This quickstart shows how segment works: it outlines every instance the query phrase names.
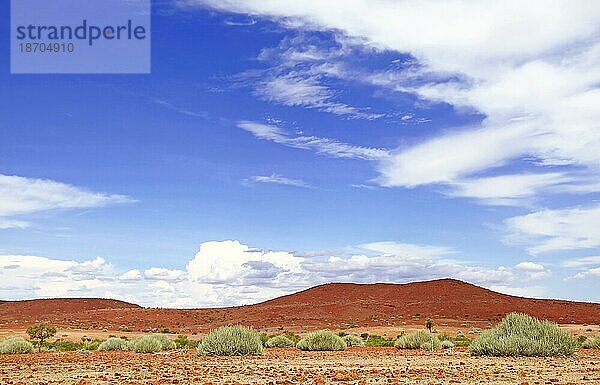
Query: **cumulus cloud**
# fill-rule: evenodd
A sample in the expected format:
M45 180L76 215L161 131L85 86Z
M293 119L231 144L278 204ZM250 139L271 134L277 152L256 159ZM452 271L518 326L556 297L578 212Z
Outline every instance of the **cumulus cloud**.
M568 278L575 279L580 279L589 278L600 277L600 256L589 256L585 257L569 259L562 262L561 266L566 269L578 271L573 275Z
M528 251L533 255L555 251L596 248L600 246L600 229L597 225L600 221L600 203L595 205L553 210L547 209L520 216L512 217L505 221L509 234L506 239L507 243L528 244Z
M254 303L294 292L327 282L355 282L360 283L391 282L400 283L418 280L452 277L489 287L494 286L510 287L513 282L527 282L533 273L541 273L546 271L522 271L518 268L477 266L449 258L457 252L446 247L389 242L377 242L358 246L348 255L326 252L299 254L286 251L274 251L254 249L236 240L205 242L183 270L152 266L141 273L139 269L123 270L100 258L80 262L59 260L34 256L0 255L0 298L13 299L51 297L108 297L126 300L148 306L187 307L236 305Z
M28 222L10 218L16 216L22 216L43 211L64 209L91 208L115 204L132 202L132 199L124 195L119 195L91 192L78 187L50 180L4 175L0 174L0 229L15 228L25 228L29 226Z
M577 279L582 279L590 277L600 277L600 267L596 267L598 268L593 268L580 272L576 274L572 277L570 278Z
M517 269L527 271L541 271L545 270L545 269L544 265L537 263L529 261L524 261L519 263L514 267Z

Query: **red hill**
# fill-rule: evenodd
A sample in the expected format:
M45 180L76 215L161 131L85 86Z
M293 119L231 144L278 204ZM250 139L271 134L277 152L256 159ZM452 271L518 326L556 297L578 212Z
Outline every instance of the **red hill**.
M17 328L41 320L65 327L117 330L122 329L139 330L167 328L175 332L203 332L225 324L243 324L266 329L292 329L303 330L321 328L376 327L387 326L422 325L427 317L434 318L438 324L445 323L451 326L457 326L466 323L470 326L482 326L499 321L506 314L512 312L523 312L560 323L597 323L600 318L600 304L555 300L533 299L505 295L470 284L452 279L438 280L405 284L353 284L339 283L322 285L296 293L253 305L225 308L201 309L150 309L120 301L96 299L61 299L22 301L0 304L0 322L3 328Z

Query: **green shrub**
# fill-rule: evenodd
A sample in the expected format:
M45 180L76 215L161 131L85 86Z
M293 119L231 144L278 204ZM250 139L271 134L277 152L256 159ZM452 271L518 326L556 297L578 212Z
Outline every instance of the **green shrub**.
M0 354L25 354L30 353L34 351L34 347L32 343L22 338L8 338L0 341Z
M284 333L283 336L291 340L294 344L295 345L298 343L301 338L301 337L293 332L289 331L288 331Z
M313 332L308 334L299 341L296 346L301 350L314 351L337 351L346 349L346 344L343 339L329 330L325 330Z
M577 346L576 340L567 332L561 329L554 323L544 320L540 320L525 314L512 313L506 316L495 328L484 333L472 341L470 349L472 355L498 356L569 356L575 353Z
M178 336L174 341L175 344L178 349L187 348L197 348L199 341L197 340L191 340L185 335L178 335Z
M49 350L62 351L73 351L80 350L84 349L84 342L77 342L66 340L59 339L53 342L43 344L43 347Z
M198 355L234 356L251 355L261 355L263 350L263 345L259 334L252 329L241 326L225 326L210 332L198 345Z
M441 347L445 349L450 349L454 347L455 346L453 342L449 340L444 340L442 341L441 342Z
M364 346L365 343L363 339L359 336L355 334L348 334L343 337L344 341L348 347L360 347Z
M441 344L438 338L432 334L426 331L422 330L418 330L401 336L395 341L394 346L399 349L417 349L432 350L441 348Z
M365 343L365 346L370 347L393 347L394 345L394 341L392 340L388 340L378 335L369 335Z
M103 351L113 351L128 350L128 345L129 347L128 341L125 340L121 338L114 337L110 337L98 346L98 350Z
M155 335L151 335L153 337L159 341L161 345L161 350L165 351L166 350L172 350L177 348L176 343L171 339L167 336L159 334Z
M587 349L600 349L600 336L598 336L594 338L588 338L581 344L582 348Z
M154 353L163 350L161 341L154 336L146 335L148 336L143 336L138 338L131 342L130 346L131 350L137 353Z
M271 337L264 345L268 348L290 348L295 346L294 342L288 338L282 335L278 335L278 336Z

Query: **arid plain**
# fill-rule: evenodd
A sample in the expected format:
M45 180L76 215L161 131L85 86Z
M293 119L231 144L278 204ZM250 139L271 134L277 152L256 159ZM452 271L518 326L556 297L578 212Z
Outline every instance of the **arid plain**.
M207 332L223 325L243 324L268 334L291 332L301 335L314 330L328 328L336 332L376 334L391 340L403 332L424 328L425 318L434 319L437 334L475 336L473 331L492 327L508 312L524 312L556 322L576 336L599 334L600 305L550 300L535 300L503 295L455 280L439 280L402 285L361 285L341 284L325 285L256 305L214 309L149 309L118 301L95 299L61 299L0 303L0 338L25 335L26 326L43 320L57 327L56 339L75 341L121 336L131 339L143 334L161 332L173 338L183 334L192 340L201 339ZM0 356L0 384L79 384L256 384L279 385L304 384L543 384L600 384L600 350L580 348L574 356L546 358L472 357L466 347L433 351L397 349L393 347L353 347L337 352L306 352L295 348L265 349L263 355L247 357L199 357L194 349L181 349L151 354L129 352L81 351L43 351L39 353Z

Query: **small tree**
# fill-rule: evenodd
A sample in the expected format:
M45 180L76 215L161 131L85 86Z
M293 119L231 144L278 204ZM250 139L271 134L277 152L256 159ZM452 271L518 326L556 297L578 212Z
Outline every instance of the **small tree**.
M31 326L27 328L27 333L31 339L38 341L38 351L41 351L42 346L45 340L55 335L56 333L56 328L51 326L44 322Z
M434 323L434 322L431 318L427 318L426 323L426 328L428 329L431 334L433 329Z

